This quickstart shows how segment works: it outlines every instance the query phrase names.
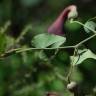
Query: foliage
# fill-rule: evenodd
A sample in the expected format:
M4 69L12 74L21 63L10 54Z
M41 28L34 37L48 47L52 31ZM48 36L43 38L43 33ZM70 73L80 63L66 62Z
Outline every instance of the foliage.
M65 37L57 36L59 35L55 36L57 35L47 34L41 34L39 35L34 37L32 41L34 46L38 48L44 48L48 47L53 44L52 48L53 47L57 47L57 48L61 45L66 41L66 38Z
M96 49L95 45L96 39L96 22L95 24L96 17L92 18L91 19L92 15L86 12L86 16L85 15L85 13L82 13L82 9L80 12L82 15L76 21L73 17L73 15L77 16L77 13L74 14L72 13L69 14L70 20L65 23L67 24L64 24L67 33L69 33L64 36L60 36L46 33L47 26L49 25L52 20L59 12L58 10L63 8L64 7L62 1L66 5L70 4L73 2L64 0L59 1L57 0L50 0L45 2L44 0L19 0L12 2L12 6L11 1L1 0L0 3L0 25L1 23L0 32L0 96L46 96L44 95L51 92L55 92L61 96L70 96L75 94L75 92L71 92L67 88L67 84L73 81L77 82L78 86L80 87L79 92L80 90L80 96L83 96L82 93L89 95L95 96L96 94L96 77L94 73L96 72L95 70L96 66L95 61L96 63ZM13 28L12 25L16 24L20 24L20 25L24 24L24 26L20 26L21 30L17 30L22 32L17 36L17 38L13 36L10 32L10 27ZM14 8L14 2L19 6L15 11L18 10L15 20L9 20L10 18L10 7ZM89 21L88 19L85 23L81 23L86 20L86 18L82 18L87 16L87 14L91 15L90 16ZM24 22L18 21L22 19L19 18L23 18ZM35 12L32 11L35 9ZM56 4L53 3L56 2ZM79 1L74 1L77 2ZM27 18L26 20L24 19Z

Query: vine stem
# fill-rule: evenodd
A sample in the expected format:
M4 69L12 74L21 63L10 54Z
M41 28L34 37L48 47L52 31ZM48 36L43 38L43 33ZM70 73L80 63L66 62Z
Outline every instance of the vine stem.
M88 21L96 19L96 16L92 18L87 21L88 23Z
M73 21L73 19L71 19L70 22L72 23L76 23L82 26L87 28L91 31L95 33L95 34L85 39L74 46L74 50L75 48L74 52L73 57L69 71L66 77L69 83L70 83L71 80L70 79L72 72L74 68L74 65L73 65L75 54L78 53L78 47L89 40L96 36L96 31L92 29L87 26L86 26L82 23L78 21ZM93 19L96 18L95 16Z
M1 53L0 57L4 56L4 55L9 54L8 57L11 53L15 52L13 53L18 53L32 50L50 50L59 49L63 49L74 48L74 49L78 47L82 44L86 42L96 36L96 34L93 35L85 39L74 46L67 46L55 48L22 48L12 49L4 53L3 54L3 56ZM96 31L92 29L87 26L86 26L82 23L78 21L75 21L71 20L71 23L76 23L81 25L87 28L91 31L95 33L96 33ZM24 31L23 36L25 33ZM20 35L20 37L19 40L21 37ZM18 41L18 40L17 39L17 41Z
M74 48L76 46L63 46L65 47L52 48L18 48L9 50L6 52L2 54L0 54L0 58L3 58L11 55L15 53L15 54L18 53L25 52L25 51L38 50L49 50L62 49Z
M69 83L70 83L70 79L72 72L74 68L74 63L73 65L75 55L77 54L77 48L75 48L72 60L70 68L68 73L66 77L68 82Z
M96 36L96 34L93 35L87 38L75 45L77 47L91 39Z
M68 49L76 47L74 46L64 46L64 47L52 48L24 48L26 49L22 48L20 49L22 50L17 50L16 53L24 52L24 51L37 50L49 50L62 49Z
M94 31L91 27L89 27L82 23L78 21L74 21L73 19L69 21L71 22L69 23L76 23L83 26L84 27L85 27L91 31L95 33L96 33L95 29Z

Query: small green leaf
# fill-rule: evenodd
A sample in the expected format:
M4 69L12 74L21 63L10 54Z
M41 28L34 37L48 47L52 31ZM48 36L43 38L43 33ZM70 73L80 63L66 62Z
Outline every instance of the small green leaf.
M32 43L35 47L40 48L45 48L51 46L53 49L53 47L57 48L61 45L66 41L66 38L61 36L50 34L40 34L36 36L35 36L32 41Z
M79 56L73 56L75 57L71 56L71 62L72 60L73 59L74 59L73 62L74 65L80 64L85 60L89 58L96 59L96 55L93 53L88 49L83 49L85 50L79 50Z
M96 26L96 23L92 21L87 21L85 24L84 30L88 33L92 32L87 28L88 27L95 31ZM95 32L95 33L96 33L96 32Z

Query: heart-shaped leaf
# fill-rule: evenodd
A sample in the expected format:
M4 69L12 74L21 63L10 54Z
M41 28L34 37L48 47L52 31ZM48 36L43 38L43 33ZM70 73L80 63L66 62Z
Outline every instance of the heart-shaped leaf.
M74 65L80 64L85 60L89 58L96 59L96 55L88 49L83 49L85 50L79 50L79 57L78 55L73 57L74 56L69 57L71 58L71 62L73 58L74 59L73 62Z
M37 35L33 38L32 42L32 46L33 45L38 48L45 48L51 46L53 49L53 47L57 48L61 45L66 41L66 38L61 36L50 34L40 34L38 35Z

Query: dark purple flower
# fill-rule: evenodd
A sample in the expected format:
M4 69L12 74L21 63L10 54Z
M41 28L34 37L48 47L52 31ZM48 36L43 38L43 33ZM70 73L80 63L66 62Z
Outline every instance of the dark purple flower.
M63 29L64 28L64 24L67 19L73 18L77 16L77 9L75 5L71 5L69 6L63 10L63 11L59 16L48 29L48 33L51 33L57 35L64 35L65 33Z

